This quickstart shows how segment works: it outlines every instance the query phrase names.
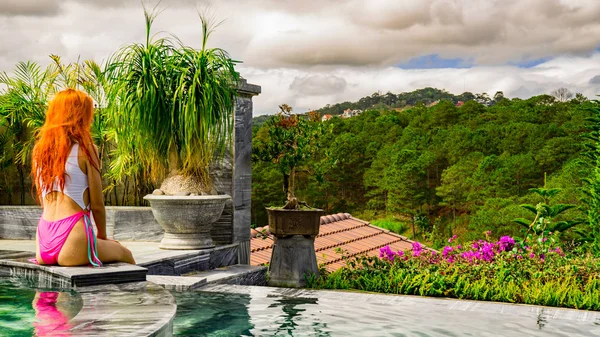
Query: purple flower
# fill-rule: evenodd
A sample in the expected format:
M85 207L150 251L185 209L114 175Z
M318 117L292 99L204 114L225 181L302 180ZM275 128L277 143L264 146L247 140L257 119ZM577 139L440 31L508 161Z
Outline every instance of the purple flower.
M536 255L532 252L533 253L530 253L529 257L532 258L536 257L534 256Z
M504 236L500 238L500 239L497 243L500 251L502 251L506 252L510 251L514 248L515 242L515 241L512 237L508 236Z
M453 251L453 247L449 246L445 246L443 250L442 254L444 258L447 258L449 253Z
M417 257L421 255L423 249L420 243L416 241L412 243L413 256L416 257Z
M539 254L541 255L539 256L541 261L544 261L545 259L545 254L541 253L543 254Z
M380 258L384 258L390 261L394 261L394 259L396 255L397 254L393 252L389 246L385 246L380 249Z

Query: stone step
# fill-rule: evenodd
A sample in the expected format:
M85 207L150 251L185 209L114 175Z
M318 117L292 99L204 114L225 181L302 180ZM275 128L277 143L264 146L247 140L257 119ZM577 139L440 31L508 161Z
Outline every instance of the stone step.
M198 289L208 284L225 284L248 285L258 285L256 286L266 285L266 275L267 267L260 266L240 265L239 264L220 268L198 272L190 273L183 276L173 276L151 275L147 276L148 281L158 284L169 290L184 291Z

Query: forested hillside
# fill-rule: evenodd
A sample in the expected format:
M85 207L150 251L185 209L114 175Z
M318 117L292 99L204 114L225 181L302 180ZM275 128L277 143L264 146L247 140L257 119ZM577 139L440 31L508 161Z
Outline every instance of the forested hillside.
M332 105L328 105L318 110L319 113L324 114L341 115L345 109L353 109L362 110L382 108L403 108L413 106L419 103L429 105L437 101L446 100L456 103L460 101L465 102L472 100L476 100L481 103L487 105L494 102L487 94L474 94L467 92L460 95L454 95L443 90L428 87L410 92L395 94L388 92L386 94L374 93L370 96L366 96L355 102L345 102ZM498 100L504 95L499 92L495 96Z
M550 202L580 205L582 179L590 173L582 155L587 118L595 104L579 96L563 103L552 96L544 95L525 99L507 99L498 95L485 104L475 97L451 96L430 107L409 98L427 92L444 92L429 88L406 95L401 104L415 105L406 109L392 109L399 104L398 95L393 95L397 100L366 111L359 116L346 119L335 118L323 123L331 130L321 141L321 153L298 177L298 195L312 206L322 208L328 213L345 212L370 220L382 218L402 223L397 230L409 236L415 235L438 245L452 233L461 235L465 240L480 237L483 231L491 230L495 235L516 234L523 228L512 220L531 217L519 204L525 203L536 204L542 200L529 189L543 186L563 188L561 192L551 198ZM281 184L281 174L271 163L255 162L253 166L252 222L260 227L267 224L264 206L282 205L285 198ZM348 108L361 108L370 97L355 103L334 105L318 111L331 113ZM586 216L581 210L572 209L561 215L570 219ZM261 127L254 126L254 137L262 137ZM457 99L467 101L460 107L455 106ZM564 235L576 237L575 229ZM335 165L323 165L325 159Z

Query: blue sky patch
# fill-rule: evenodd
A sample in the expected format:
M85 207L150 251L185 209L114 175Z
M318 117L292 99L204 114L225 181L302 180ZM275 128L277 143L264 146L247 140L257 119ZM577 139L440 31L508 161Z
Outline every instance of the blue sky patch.
M398 64L397 67L404 69L428 69L451 68L469 68L474 65L472 61L459 58L443 58L436 54L426 55L412 58L407 62Z
M509 65L516 66L520 68L531 68L543 63L547 62L553 59L551 58L553 57L544 57L546 58L532 59L524 59L520 61L513 61L506 63Z

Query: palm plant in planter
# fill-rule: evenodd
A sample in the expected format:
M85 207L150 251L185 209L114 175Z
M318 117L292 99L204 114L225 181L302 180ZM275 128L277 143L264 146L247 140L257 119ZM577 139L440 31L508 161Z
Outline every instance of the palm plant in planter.
M271 233L278 236L297 235L307 235L316 236L319 232L320 216L324 212L320 209L314 209L298 199L295 193L295 186L296 174L309 158L313 156L318 148L317 141L322 131L322 126L318 121L318 117L313 113L309 113L308 118L303 118L298 115L291 113L292 108L284 103L280 108L280 112L267 122L264 130L268 130L267 140L262 142L258 140L254 150L254 159L272 162L276 164L283 176L283 187L287 200L284 206L279 208L273 207L267 209Z
M217 48L207 49L207 42L214 25L202 16L202 48L198 50L185 46L175 38L160 38L151 36L151 28L157 12L144 10L146 26L146 42L123 46L109 61L107 72L112 81L108 94L109 107L115 129L114 140L117 146L110 169L111 178L118 180L128 173L141 170L143 176L156 182L165 177L159 189L143 198L149 201L155 217L166 232L161 244L163 249L193 249L214 247L210 234L211 225L218 220L229 197L225 195L217 195L209 175L209 166L216 158L220 158L231 143L232 120L237 84L240 78L234 67L237 62L231 59L226 51Z

